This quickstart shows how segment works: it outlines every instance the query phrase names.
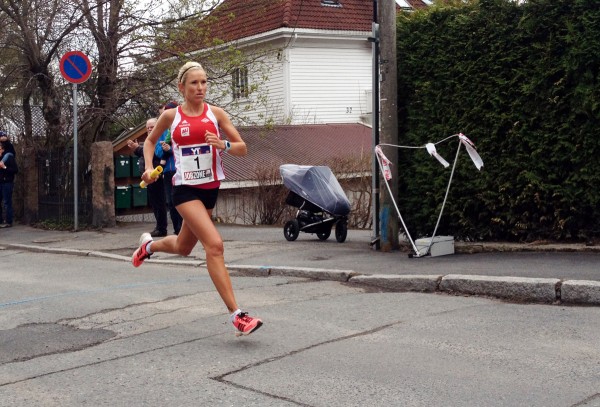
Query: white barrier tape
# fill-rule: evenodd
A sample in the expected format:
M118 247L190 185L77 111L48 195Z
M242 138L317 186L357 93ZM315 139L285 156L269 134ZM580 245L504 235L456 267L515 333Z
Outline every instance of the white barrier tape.
M477 152L474 143L463 134L459 133L448 137L436 143L428 143L424 146L415 147L413 146L404 146L388 144L380 144L376 146L374 150L387 187L405 232L416 254L416 257L421 257L427 255L433 243L447 199L454 172L460 151L461 145L464 145L471 159L479 171L483 166L483 161ZM435 145L446 141L457 136L459 141L455 159L452 168L445 195L435 228L428 246L424 252L420 252L417 248L405 224L388 182L392 177L390 166L392 164L383 153L380 146L387 146L406 149L417 148L424 148L447 169L450 165L445 159L438 154Z
M384 154L379 146L376 146L375 149L376 154L379 156L379 160L381 165L382 173L385 179L389 181L392 177L392 173L390 167L391 163Z
M474 143L461 133L458 135L461 142L465 147L471 159L479 171L484 166L483 162L476 150Z
M433 143L427 143L425 146L429 154L434 157L446 168L448 168L450 164L442 157L437 153L435 146Z

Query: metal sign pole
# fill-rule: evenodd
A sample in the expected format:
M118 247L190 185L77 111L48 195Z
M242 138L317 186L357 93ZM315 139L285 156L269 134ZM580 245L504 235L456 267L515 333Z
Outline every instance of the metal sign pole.
M80 51L71 51L64 54L60 61L60 70L62 75L65 79L73 84L73 132L74 136L73 141L73 182L74 204L74 230L77 231L78 227L78 141L77 134L78 130L77 109L78 105L77 100L77 84L85 82L90 77L92 70L91 64L88 57Z
M74 194L74 230L77 231L78 229L78 130L77 91L77 85L75 82L73 85L73 131L74 135L73 144L73 166Z

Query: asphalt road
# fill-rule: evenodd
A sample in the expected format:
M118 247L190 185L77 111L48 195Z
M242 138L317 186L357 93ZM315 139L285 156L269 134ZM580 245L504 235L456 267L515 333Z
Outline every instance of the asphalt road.
M240 305L264 319L266 325L249 337L235 338L224 308L203 268L147 263L137 270L124 262L109 259L3 249L0 256L0 406L392 406L600 406L600 307L505 303L494 299L436 294L384 292L344 283L279 276L261 278L232 277Z

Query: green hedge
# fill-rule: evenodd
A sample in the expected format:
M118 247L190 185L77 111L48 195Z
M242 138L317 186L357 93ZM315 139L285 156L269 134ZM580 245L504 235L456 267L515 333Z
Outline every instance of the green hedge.
M600 92L599 76L600 56L600 8L595 0L534 0L520 5L510 0L481 0L478 4L457 8L433 8L427 11L400 15L397 23L399 138L401 145L423 145L462 131L475 143L485 165L478 173L463 148L438 234L450 234L462 239L531 241L540 239L563 240L584 240L600 236ZM399 205L411 232L421 236L431 235L443 197L450 170L445 170L423 150L401 150L398 168L400 176ZM458 143L454 140L438 145L438 151L452 164Z

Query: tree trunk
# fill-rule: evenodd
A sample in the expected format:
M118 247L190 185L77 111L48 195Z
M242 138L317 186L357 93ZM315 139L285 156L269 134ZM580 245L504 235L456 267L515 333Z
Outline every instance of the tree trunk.
M37 158L37 150L34 145L33 138L33 128L31 106L31 96L32 92L31 87L24 85L24 94L22 98L22 106L24 117L24 125L22 141L24 145L22 149L22 157L28 158L19 160L20 172L20 177L23 178L20 184L23 188L22 192L23 200L23 223L30 224L37 222L38 218L38 181Z
M40 63L31 69L31 73L37 80L42 96L42 105L44 118L47 124L46 141L46 147L51 147L53 148L61 146L64 142L61 112L61 102L55 87L53 77L49 72L47 68Z

